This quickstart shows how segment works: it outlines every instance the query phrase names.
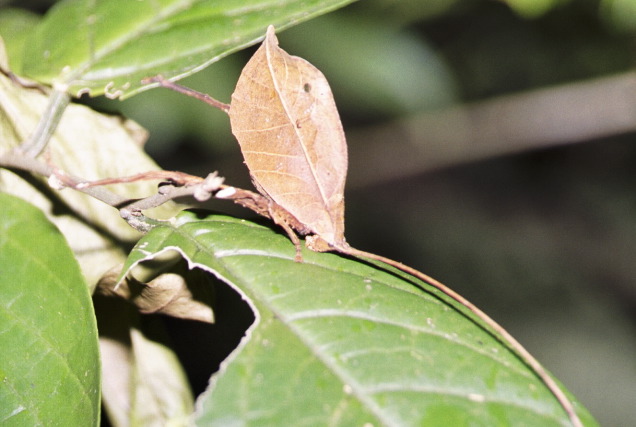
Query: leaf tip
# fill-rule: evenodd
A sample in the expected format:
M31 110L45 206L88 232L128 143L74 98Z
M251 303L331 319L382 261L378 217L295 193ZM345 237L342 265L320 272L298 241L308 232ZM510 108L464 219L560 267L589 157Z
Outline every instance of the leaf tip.
M268 43L272 43L277 46L278 46L278 42L277 38L275 34L275 29L273 25L269 25L267 29L266 34L265 41Z

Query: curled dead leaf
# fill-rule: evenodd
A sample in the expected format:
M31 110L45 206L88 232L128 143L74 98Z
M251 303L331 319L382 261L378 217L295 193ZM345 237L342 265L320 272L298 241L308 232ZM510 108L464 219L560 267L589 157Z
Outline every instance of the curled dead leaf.
M137 280L130 275L117 287L117 279L122 267L112 269L100 279L96 292L106 296L117 296L131 303L143 314L162 314L178 318L209 323L214 323L214 314L212 308L213 296L210 276L197 270L189 270L180 266L175 271L160 274L146 283Z

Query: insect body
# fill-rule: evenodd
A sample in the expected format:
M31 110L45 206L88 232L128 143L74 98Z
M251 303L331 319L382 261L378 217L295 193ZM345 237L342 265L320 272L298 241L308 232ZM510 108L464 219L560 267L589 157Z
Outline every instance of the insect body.
M311 249L320 251L347 247L344 237L344 188L348 164L346 139L334 100L326 78L318 69L304 59L289 55L279 47L274 28L270 25L264 42L242 71L233 95L229 111L232 130L239 143L254 184L259 192L281 208L271 216L279 222L294 223L284 216L292 215L302 226L301 234L308 233L312 235L307 241Z

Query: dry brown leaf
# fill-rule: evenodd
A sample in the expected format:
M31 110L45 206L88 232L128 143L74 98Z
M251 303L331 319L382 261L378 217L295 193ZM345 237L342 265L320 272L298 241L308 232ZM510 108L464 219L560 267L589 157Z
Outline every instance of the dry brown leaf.
M131 275L118 285L118 277L121 270L120 266L115 267L102 277L98 283L96 292L102 295L119 297L134 305L141 314L162 314L178 318L209 323L214 323L214 314L212 309L213 297L211 289L210 277L199 270L189 270L184 264L179 264L171 268L171 272L148 271L153 277L144 282L135 279Z
M515 353L529 365L558 400L575 426L583 426L570 400L534 357L502 327L466 299L440 282L417 270L391 259L350 247L344 239L344 186L347 168L347 155L346 142L339 117L328 83L321 72L305 60L288 54L279 48L273 27L269 26L264 42L245 67L238 81L230 107L208 96L159 78L150 81L200 99L229 113L232 130L237 139L255 185L261 195L238 189L228 193L228 188L217 193L217 197L230 198L262 215L268 216L285 228L297 250L296 260L300 262L299 240L293 230L303 234L312 234L306 239L308 248L317 251L335 251L353 256L375 260L390 265L430 284L471 311L499 334Z
M344 230L344 188L348 163L346 141L337 109L327 80L319 70L304 59L290 55L278 47L278 41L274 33L274 28L270 25L264 42L244 68L233 94L229 114L233 133L237 138L254 183L259 192L294 216L308 230L301 230L317 236L312 240L316 249L331 247L345 247Z

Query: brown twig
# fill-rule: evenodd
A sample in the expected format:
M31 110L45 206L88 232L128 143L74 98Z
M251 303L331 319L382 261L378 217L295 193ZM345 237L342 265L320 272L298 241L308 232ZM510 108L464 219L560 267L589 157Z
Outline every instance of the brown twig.
M229 114L230 105L217 100L207 94L195 91L187 87L175 83L167 79L160 75L157 76L146 78L142 80L142 84L151 84L155 83L162 87L173 90L179 93L195 98L204 102Z
M143 211L160 206L171 200L190 196L201 203L212 197L230 200L259 214L268 218L277 217L268 200L261 195L254 192L223 184L224 179L215 172L204 178L176 171L150 171L130 176L103 179L91 181L70 174L48 163L38 160L19 150L13 150L0 155L0 167L21 170L45 177L52 188L59 190L70 188L88 195L119 210L122 218L132 227L144 234L160 222L143 215ZM107 190L104 185L132 183L142 180L163 180L164 184L159 186L157 193L141 199L129 199ZM297 225L296 229L302 230L301 226Z
M178 197L192 196L201 202L213 196L220 199L229 199L261 215L272 219L285 229L297 248L296 260L299 260L299 240L292 228L302 234L307 234L307 230L290 213L282 221L279 217L282 213L274 209L270 201L260 194L223 184L223 179L214 172L204 179L179 172L163 171L153 171L122 178L112 178L90 182L67 174L20 152L11 152L0 155L0 167L15 168L38 174L49 178L49 184L58 189L68 187L85 193L119 209L121 217L134 228L142 232L147 232L161 222L144 216L141 211L159 206ZM392 266L430 284L468 309L497 333L503 342L530 367L556 398L565 411L574 426L581 427L582 424L571 402L558 385L533 356L513 337L502 327L470 302L443 284L425 274L394 260L346 246L332 249L348 255L375 260ZM158 188L158 193L148 197L131 201L104 189L102 185L132 182L147 179L167 179L169 184Z
M162 171L151 171L130 177L112 178L96 181L89 181L66 172L49 163L41 161L17 149L0 154L0 167L24 171L47 178L50 186L55 189L60 190L70 188L88 195L119 210L122 217L131 226L141 232L146 232L156 225L157 221L143 216L142 211L153 208L180 197L191 196L200 201L206 200L223 187L223 179L213 172L206 178L197 177L180 172ZM163 179L168 181L167 185L160 186L157 193L145 198L137 199L131 199L121 196L106 189L103 185L118 183L134 182L143 179Z
M13 150L6 153L0 154L0 167L22 170L28 172L48 178L51 188L60 189L67 187L73 187L74 184L86 181L57 169L51 165L36 159L18 150ZM116 207L124 203L129 200L101 187L93 187L95 188L76 189L109 205Z

